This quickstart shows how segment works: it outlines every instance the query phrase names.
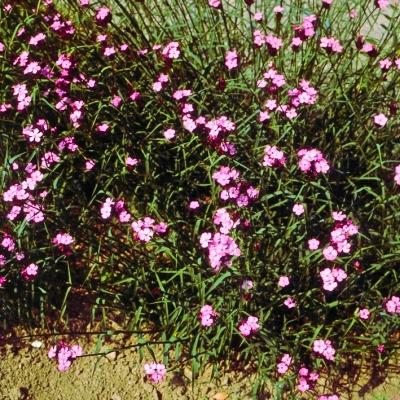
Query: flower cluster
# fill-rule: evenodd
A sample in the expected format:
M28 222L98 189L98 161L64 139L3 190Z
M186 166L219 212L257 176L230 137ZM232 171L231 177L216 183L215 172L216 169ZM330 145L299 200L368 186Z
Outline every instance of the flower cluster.
M274 146L267 145L266 147L265 145L264 151L263 166L268 167L283 167L286 163L286 158L283 152L278 147Z
M295 34L291 44L293 49L295 50L300 47L303 42L315 35L318 20L317 16L312 14L304 18L303 22L299 25L294 25L294 32Z
M233 51L228 51L225 56L225 66L230 70L237 68L239 65L239 58L236 50L231 50Z
M210 327L213 325L218 314L213 308L211 305L205 305L201 307L199 315L201 325L204 327Z
M351 245L348 240L352 236L356 235L358 232L358 228L351 219L348 219L346 215L342 212L333 212L332 216L335 222L335 224L330 234L330 244L324 248L323 253L325 259L329 261L335 260L339 254L349 254L351 250Z
M58 370L61 372L67 371L70 367L76 358L83 355L83 348L79 345L70 345L65 342L61 341L56 345L51 347L47 354L50 359L56 359L58 364Z
M297 389L301 392L305 392L309 390L315 385L319 378L319 374L314 371L310 371L307 367L303 367L299 369L298 374L298 382Z
M297 154L299 157L298 166L302 172L312 174L312 175L325 174L329 171L330 167L327 161L319 150L315 149L307 149L303 148L298 151Z
M28 163L25 168L26 178L19 183L13 184L3 194L3 200L6 202L12 203L12 207L10 211L7 215L7 219L14 222L22 211L25 215L25 221L36 223L42 222L45 218L43 204L38 204L35 198L36 190L40 182L42 182L44 178L43 174L36 166L31 163ZM47 195L47 191L43 191L38 194L43 198ZM19 167L16 163L14 168L18 169Z
M394 295L386 302L385 307L387 311L388 312L394 314L399 314L400 316L400 297Z
M258 332L259 331L261 326L260 325L258 321L258 318L254 316L249 316L248 318L241 322L239 326L239 330L241 334L245 337L247 337Z
M321 355L327 360L333 361L335 357L336 352L332 345L330 340L326 340L318 339L314 341L313 346L313 351L316 353Z
M335 267L337 268L326 268L320 272L320 276L321 276L323 282L323 286L324 290L331 291L332 291L337 287L339 283L343 281L347 278L347 274L346 273L343 269L339 268Z
M74 243L74 239L70 234L66 233L57 233L57 235L52 239L52 243L57 246L59 250L63 253L67 255L69 255L72 253L71 248L72 243Z
M248 183L240 179L240 173L236 169L224 166L221 166L220 169L213 173L212 177L223 189L220 194L220 198L225 201L233 201L239 207L247 207L259 197L259 189L257 189Z
M144 364L144 370L147 377L152 383L159 383L163 381L165 379L167 371L165 366L163 363L159 363L151 362L153 363L148 363Z
M231 236L220 233L203 232L200 238L200 244L202 248L207 249L209 262L213 270L217 273L223 266L230 267L232 263L232 257L239 257L241 253L240 249L235 241Z
M281 357L280 361L277 365L277 370L279 374L285 374L289 368L292 362L292 358L289 354L286 353Z
M339 41L336 39L332 37L322 37L320 41L320 47L324 49L329 53L341 53L343 52L343 48Z
M21 270L21 274L24 279L28 281L32 280L37 276L39 268L37 264L33 263L30 264Z
M145 243L149 242L153 238L155 234L161 235L166 233L168 228L166 223L160 222L156 224L154 219L150 217L145 217L142 219L136 220L131 223L131 227L134 234L134 238L139 241Z
M224 234L229 234L230 231L234 229L239 225L240 225L240 218L234 217L233 220L230 214L226 209L227 208L219 208L215 213L213 219L213 223L217 226L219 226L219 231Z

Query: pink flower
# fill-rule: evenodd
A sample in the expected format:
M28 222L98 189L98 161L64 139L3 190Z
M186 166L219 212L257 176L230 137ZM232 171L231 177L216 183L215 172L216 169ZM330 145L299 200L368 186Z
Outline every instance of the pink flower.
M358 15L357 10L353 9L351 9L349 13L350 20L351 19L355 19L357 16Z
M341 282L347 278L347 275L345 271L340 268L335 267L337 268L329 269L331 268L326 268L320 272L320 277L322 278L324 291L325 290L330 291L332 291L339 285L337 284Z
M300 379L299 377L299 383L297 387L297 389L301 392L305 392L309 390L310 389L310 385L308 383L306 379L301 377Z
M394 180L396 183L396 184L400 186L400 164L395 167L395 173Z
M239 330L242 335L246 337L250 336L252 334L257 333L260 328L260 326L258 322L258 318L253 316L249 316L246 320L242 321L242 322L239 327Z
M108 197L102 205L100 209L102 219L107 219L111 216L112 208L112 207L115 203L115 202L112 198Z
M241 284L241 289L245 291L249 291L249 290L253 289L254 285L253 281L248 279L245 279Z
M263 166L268 167L283 167L286 163L286 158L284 154L278 147L274 146L267 145L266 147L265 145L264 151Z
M385 307L387 312L389 313L396 314L400 314L400 297L394 295L386 302Z
M69 369L75 359L83 355L83 348L79 345L72 345L72 346L62 341L56 345L51 347L48 352L48 357L51 359L56 358L58 363L58 369L60 372L64 372Z
M119 96L115 95L110 102L113 106L117 108L121 105L122 101L122 98Z
M102 7L97 10L95 18L97 23L101 25L106 25L111 21L112 17L111 11L109 8L105 7Z
M253 17L253 19L257 22L261 22L264 18L264 16L262 12L256 12Z
M200 243L203 248L207 248L208 256L209 261L212 268L217 273L221 268L225 266L229 267L232 263L231 259L236 256L237 257L241 255L240 249L234 239L226 234L220 233L211 234L205 231L200 238Z
M368 309L360 309L359 312L359 316L360 318L365 320L369 319L370 315L370 313Z
M289 354L285 353L281 358L280 361L277 366L277 369L279 374L283 374L286 373L290 366L292 362L292 358Z
M382 113L375 115L373 118L375 125L379 127L384 127L386 124L388 120L388 118Z
M171 60L179 58L180 52L179 48L180 46L178 42L177 42L174 41L169 43L163 48L162 53L163 57L168 60Z
M343 50L343 48L338 40L332 37L322 37L320 41L320 47L325 49L328 53L341 53Z
M127 168L132 168L138 165L140 161L139 159L128 156L125 161L125 164Z
M326 7L328 8L332 5L333 1L334 0L322 0L322 4Z
M21 274L24 279L28 281L33 279L37 276L39 267L36 264L32 263L26 267L21 270Z
M96 128L97 132L102 133L106 133L108 132L110 128L108 124L107 123L103 123L96 126Z
M209 6L210 6L216 9L220 8L222 5L220 0L208 0L208 2Z
M329 171L330 167L328 163L320 151L316 149L312 149L308 150L303 148L298 151L297 154L299 157L298 165L301 171L305 173L310 173L316 175L322 173L326 173Z
M294 205L292 209L293 213L298 216L302 215L304 212L304 206L301 204L298 203L294 204Z
M89 171L93 169L96 164L97 163L93 160L86 160L85 163L85 167L86 171Z
M280 6L276 6L273 8L273 12L276 14L282 14L284 10L284 8L283 7L279 5Z
M52 239L52 243L56 245L60 245L67 246L71 245L74 241L74 239L70 234L66 233L59 233Z
M200 203L196 200L191 200L193 201L190 201L189 205L189 209L194 210L198 209L200 207Z
M380 67L383 72L385 72L389 71L389 70L393 64L391 60L387 58L386 59L380 60L379 63Z
M376 350L380 353L383 353L385 349L385 345L383 344L379 344L376 349L378 349Z
M227 52L225 58L225 66L230 70L237 68L239 64L239 59L236 50L232 50Z
M288 277L286 276L280 276L278 283L279 286L281 287L285 287L289 285L290 283L290 281Z
M151 362L153 363L148 363L144 364L144 369L147 377L150 381L154 383L158 383L164 380L166 376L167 371L165 366L163 363L159 363Z
M320 242L320 241L314 238L313 238L309 240L308 241L308 246L309 250L317 250L319 248Z
M332 345L330 340L323 340L319 339L314 341L313 346L313 351L324 356L327 360L333 361L334 360L335 350Z
M389 0L375 0L375 4L379 9L383 9L389 6L390 3Z
M340 397L336 395L322 395L318 397L318 400L340 400Z
M338 255L338 253L336 249L332 246L327 246L329 247L324 248L323 253L325 259L329 261L332 261L336 259Z
M170 128L170 129L165 130L163 134L166 140L170 140L174 139L176 135L176 131L174 129Z
M204 305L200 310L199 316L201 323L202 327L209 327L213 325L218 314L210 305Z
M290 309L295 307L297 303L296 302L293 298L290 297L288 298L284 301L284 305L288 308Z

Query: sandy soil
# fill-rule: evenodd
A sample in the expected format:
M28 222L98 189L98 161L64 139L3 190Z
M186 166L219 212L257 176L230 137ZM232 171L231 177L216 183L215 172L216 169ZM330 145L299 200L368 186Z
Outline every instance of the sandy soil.
M211 382L209 376L202 376L192 384L190 377L190 369L174 373L170 373L166 382L156 386L147 383L144 378L142 364L139 360L139 355L135 349L129 349L119 353L111 353L106 356L94 357L83 357L76 360L68 372L62 373L57 371L55 362L47 358L47 350L50 344L45 344L40 348L33 348L27 341L17 349L10 345L3 345L2 350L0 397L1 400L145 400L187 400L191 399L202 400L242 400L251 399L252 378L240 376L234 373L225 374L219 382ZM373 394L368 394L363 397L356 393L352 399L381 400L400 400L400 377L391 377L382 385L374 390ZM107 345L101 349L106 351L114 346ZM91 349L94 353L94 344ZM90 352L87 347L85 351ZM264 398L274 398L268 396Z

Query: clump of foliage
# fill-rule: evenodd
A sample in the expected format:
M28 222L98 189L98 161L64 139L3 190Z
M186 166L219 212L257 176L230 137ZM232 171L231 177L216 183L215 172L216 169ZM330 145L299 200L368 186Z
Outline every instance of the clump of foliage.
M0 14L0 118L1 226L0 259L1 311L4 321L39 320L59 309L67 321L70 301L83 293L90 299L94 319L102 317L104 327L116 309L127 319L127 332L151 327L164 344L164 360L144 365L148 378L157 383L184 360L190 360L195 375L207 364L236 358L255 366L260 386L265 379L279 380L279 389L318 392L318 380L345 357L360 354L383 358L396 348L392 337L399 325L400 191L399 91L400 61L396 29L400 22L399 8L386 1L301 0L285 1L200 0L88 1L18 1L3 4ZM51 349L64 371L83 351L63 343ZM321 399L335 399L333 392L321 393Z

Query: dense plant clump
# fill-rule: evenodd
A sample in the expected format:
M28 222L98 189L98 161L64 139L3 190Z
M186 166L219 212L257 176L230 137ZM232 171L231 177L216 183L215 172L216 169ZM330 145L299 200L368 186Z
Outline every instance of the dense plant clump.
M105 330L116 315L125 317L127 333L150 329L164 345L164 358L144 363L144 375L154 384L168 378L168 372L190 361L195 376L206 364L238 359L253 366L259 377L257 391L266 380L276 381L288 392L309 392L321 400L339 400L337 388L325 393L318 383L347 357L361 354L382 362L396 348L395 335L400 319L400 124L399 113L400 54L398 48L399 6L389 1L298 0L294 1L192 0L99 1L85 0L4 1L0 13L0 63L2 84L0 91L1 172L0 285L2 318L9 323L28 320L38 322L60 310L59 317L68 323L74 297L91 305L93 321L100 321ZM84 351L79 345L60 341L49 350L49 357L57 360L59 371L66 371ZM146 346L151 356L151 340Z

